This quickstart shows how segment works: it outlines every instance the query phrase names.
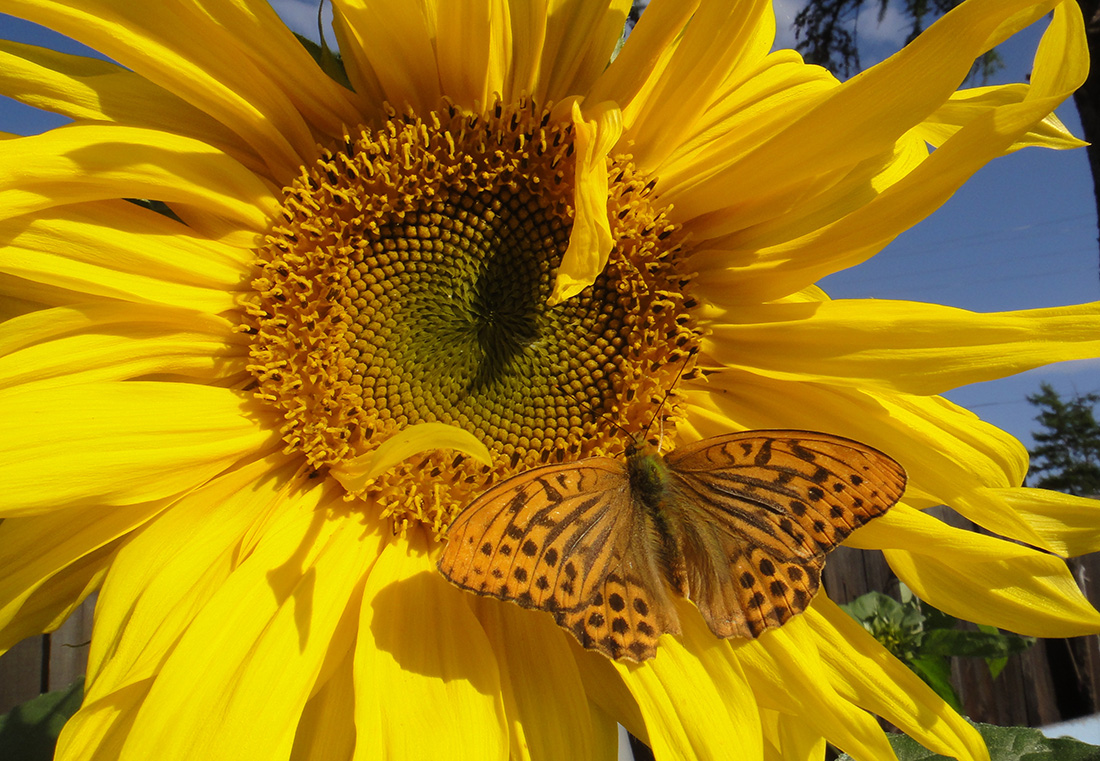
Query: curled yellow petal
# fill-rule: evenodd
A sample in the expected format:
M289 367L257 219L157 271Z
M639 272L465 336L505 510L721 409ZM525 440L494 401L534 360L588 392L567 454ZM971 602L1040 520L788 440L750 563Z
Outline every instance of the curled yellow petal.
M436 422L428 422L407 427L383 442L377 449L333 466L330 473L351 493L363 488L367 482L385 472L401 461L419 452L437 449L449 449L464 453L487 465L491 465L491 456L486 446L472 434L458 427Z
M618 106L609 101L601 103L589 110L589 118L583 116L579 102L573 101L571 114L575 131L576 149L576 172L574 194L575 215L569 244L563 257L551 297L548 302L551 306L562 302L579 293L593 282L608 260L613 244L607 213L608 181L606 161L611 147L617 142L622 131L622 114Z
M954 93L945 104L925 120L917 129L917 133L931 144L937 146L943 143L969 122L987 112L1004 105L1022 102L1029 92L1029 86L1022 83L1012 83L1001 86L971 88ZM1055 149L1069 149L1085 146L1085 142L1072 135L1053 112L1019 138L1009 151L1028 146L1040 146Z

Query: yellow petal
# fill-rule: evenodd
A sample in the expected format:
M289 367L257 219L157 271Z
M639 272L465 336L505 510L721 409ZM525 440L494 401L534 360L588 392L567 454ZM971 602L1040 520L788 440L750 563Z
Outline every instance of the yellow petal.
M315 139L303 112L330 130L338 130L341 123L356 123L355 115L340 87L325 76L267 4L226 3L208 6L129 3L120 5L109 0L91 0L80 4L13 0L4 11L52 28L88 45L202 110L239 134L244 145L250 146L270 169L270 176L286 183L301 163L315 152Z
M80 306L40 310L0 323L0 389L36 382L42 388L88 382L123 380L153 375L183 376L211 383L245 372L247 348L230 322L219 317L111 301Z
M701 4L701 0L653 0L648 6L618 55L595 82L587 96L592 102L613 101L630 110L636 98L640 106L645 101L639 96L655 84L677 45L678 38ZM625 120L626 124L632 124L632 116L628 115Z
M441 2L436 5L437 20L436 24L435 49L442 92L462 107L473 108L476 102L486 110L491 104L491 99L504 91L505 78L510 68L512 47L511 14L509 3L498 0L487 2L471 3Z
M77 713L66 722L59 736L54 761L97 761L102 758L119 758L139 708L151 685L151 679L119 691L104 699L95 700L86 698Z
M613 664L641 710L651 747L658 758L758 758L763 750L759 717L752 691L738 661L730 656L730 644L713 636L696 610L686 603L679 603L679 612L684 633L682 642L674 636L662 636L655 659L636 665L617 662Z
M344 655L333 674L310 699L303 712L290 756L290 761L312 761L328 759L349 759L353 757L355 742L354 713L355 694L353 676L353 650L349 649L344 653L330 653L330 657Z
M192 35L170 35L183 56L214 76L215 80L227 84L256 107L264 108L270 119L278 123L281 134L293 142L302 157L313 157L315 149L315 139L301 134L300 119L310 131L336 136L360 118L363 100L325 74L300 40L284 23L270 3L237 2L203 6L187 13L187 23L200 28ZM248 60L245 67L230 71L239 62L225 54L211 54L212 40L223 35ZM134 15L143 16L142 25L162 23L155 10L142 9ZM249 69L254 64L261 76Z
M511 758L515 761L530 759L574 759L581 761L598 758L591 711L579 673L565 634L547 613L526 610L491 598L477 598L474 608L496 654L501 676L502 694L510 728Z
M162 666L127 739L120 761L143 759L207 759L276 758L288 756L299 719L329 652L352 647L363 576L377 556L382 535L377 526L364 527L359 520L346 520L339 491L316 486L283 503L255 548L229 575L191 623Z
M5 485L4 517L26 515L84 504L127 505L167 497L195 487L250 452L258 452L273 444L271 433L247 416L248 398L226 389L189 384L133 381L87 384L42 390L17 388L0 392L0 409L4 410L6 430L1 442L0 475Z
M468 605L468 595L450 586L438 573L427 551L428 541L419 529L411 529L410 540L389 542L371 573L364 592L355 663L356 761L390 758L503 760L509 756L508 733L498 669L491 644Z
M199 139L223 150L254 171L265 171L266 167L237 135L200 110L141 76L112 62L4 40L0 40L0 91L19 102L80 121L104 121L163 130Z
M761 709L761 722L763 727L765 743L763 761L820 761L825 758L826 748L826 739L808 725L799 717L767 709Z
M29 313L37 310L54 306L68 306L88 300L88 295L53 286L49 286L19 277L0 272L0 312L7 318Z
M0 143L0 218L8 218L66 204L92 200L122 198L148 198L187 204L232 222L241 235L257 238L279 212L279 202L272 188L227 155L201 141L147 129L110 125L72 125L41 134Z
M377 88L380 96L401 111L408 106L422 113L438 108L442 93L433 43L435 24L423 0L414 0L404 3L380 3L363 0L335 0L333 6L341 54L349 64L349 76L354 75L353 84L366 83L368 93Z
M375 450L331 466L330 473L350 492L358 492L370 481L409 457L422 452L440 449L454 450L468 455L482 464L491 465L492 459L488 449L476 436L461 428L438 422L427 422L405 427L381 443Z
M0 523L0 563L5 570L0 583L0 653L25 638L56 629L87 595L99 587L120 539L142 525L165 506L158 503L113 510L96 509L64 511L18 519L8 519Z
M959 530L901 503L848 538L845 544L866 549L882 549L892 569L921 599L957 617L1031 636L1044 637L1078 636L1100 632L1100 615L1081 593L1063 560L1038 550L974 532Z
M529 0L529 2L509 5L508 12L510 20L511 49L504 53L511 58L511 65L505 68L503 88L501 94L503 102L508 103L518 100L524 94L535 95L539 103L547 101L536 92L535 83L540 75L540 62L547 45L548 7L550 0Z
M827 92L840 85L832 74L822 67L807 65L798 54L790 50L778 50L754 62L754 66L739 77L723 83L712 104L659 167L654 167L660 174L662 189L673 188L708 176L713 167L713 154L733 149L750 134L776 133L798 115L800 107L815 104Z
M789 177L775 162L790 162L796 179L799 166L811 166L816 174L828 170L819 160L823 154L832 163L857 160L850 152L857 149L862 156L882 138L895 141L910 127L913 116L922 119L945 101L957 82L953 67L970 64L956 57L964 47L961 36L983 38L989 23L1010 16L1025 1L965 3L890 60L843 85L845 93L826 99L823 111L808 109L807 116L778 139L769 138L753 158L759 172L747 176L740 169L715 175L736 179L736 186L714 185L697 203L679 194L668 195L683 214L692 215L720 209L738 208L738 213L713 216L707 235L731 234L723 244L731 264L726 273L708 272L705 282L711 290L723 290L726 301L757 302L785 296L829 273L861 262L941 205L981 166L1001 155L1037 125L1084 80L1088 67L1080 9L1075 2L1060 2L1042 41L1028 98L987 111L960 130L909 173L830 224L792 238L773 233L755 239L752 230L742 230L740 220L744 212L752 219L754 205L786 208L807 186L795 182L769 193L759 191L770 184L769 177ZM821 125L836 123L840 142L822 147ZM924 89L948 88L941 94L927 90L931 101L921 106L913 96L913 83ZM875 134L839 135L850 128L859 131L861 121ZM826 113L841 107L852 111L836 114L835 122L825 121ZM858 101L878 93L875 103L849 101L858 92ZM926 114L913 113L913 108L929 109ZM797 136L800 142L781 148ZM889 88L893 94L884 95L879 88ZM750 190L755 196L737 200Z
M119 550L97 602L96 631L89 654L87 694L91 699L108 698L113 692L151 679L191 623L249 551L242 545L251 531L261 531L262 523L290 501L292 492L302 488L304 478L294 476L301 464L281 454L248 463L207 483L176 502ZM106 513L122 512L118 507Z
M237 299L247 287L254 254L250 250L224 245L198 236L194 231L165 216L123 201L105 201L63 206L38 212L32 219L18 217L0 221L0 243L4 248L0 271L90 295L129 301L166 304L189 310L218 313L237 308Z
M607 202L608 192L607 159L609 151L619 138L622 128L622 114L613 103L605 102L586 110L589 115L583 116L579 102L572 103L572 119L575 132L576 156L576 170L574 194L574 219L568 247L563 257L548 304L552 306L570 298L592 284L608 260L613 244L608 218Z
M896 658L861 626L821 592L804 614L808 623L822 642L819 652L830 673L829 680L845 698L889 721L933 752L963 761L988 761L989 757L983 740L975 729L903 663Z
M512 19L527 17L525 27L533 29L526 36L528 40L539 39L539 45L523 45L524 39L516 30L514 59L517 69L514 74L512 93L515 98L523 92L533 93L539 102L556 102L569 95L587 93L594 80L605 70L622 33L631 4L629 0L605 0L601 2L588 2L584 0L541 0L537 3L513 3ZM526 61L529 56L538 56L535 69L531 71ZM597 102L607 99L602 97L591 100ZM538 30L540 23L544 28L540 35Z
M984 50L985 44L1004 19L1021 10L1040 5L1049 8L1050 3L1031 0L983 0L962 5L935 24L895 55L828 92L814 103L805 103L779 133L754 132L743 137L736 148L726 145L720 154L716 149L702 165L705 181L666 190L681 213L691 218L732 207L740 211L724 224L726 231L739 228L741 210L755 217L755 208L765 204L776 205L813 178L857 163L890 149L894 142L941 106L967 75L972 63ZM1051 96L1050 102L1039 96L1015 112L1027 124L998 126L994 135L1017 130L1025 134L1081 83L1049 93L1033 79L1034 95ZM1056 67L1070 66L1082 82L1087 71L1087 56L1068 56L1046 62ZM997 140L995 155L1000 155L1019 135L1011 135L1003 145ZM1050 75L1036 67L1036 77L1044 80ZM1055 28L1047 34L1064 35L1067 30ZM1008 106L1001 110L1012 111L1018 106Z
M870 444L899 460L910 475L910 485L931 494L932 504L949 503L982 487L1007 487L1021 482L1027 470L1027 450L1014 438L965 409L942 398L870 393L850 388L769 379L742 372L732 371L712 374L706 385L696 382L684 383L694 409L692 417L701 436L719 435L733 426L748 429L773 428L801 428L831 432ZM719 394L704 393L715 388ZM1002 527L989 527L1000 532Z
M733 655L741 665L762 706L798 715L819 734L857 759L874 760L895 758L885 734L871 716L838 692L830 680L830 674L821 657L819 643L804 617L796 617L780 628L772 630L734 650Z
M569 642L588 698L593 707L610 717L632 734L648 743L648 731L639 705L625 684L620 673L611 660L593 651L583 649L571 636Z
M620 745L620 732L622 728L614 719L595 703L589 702L593 731L595 749L592 756L597 759L608 759L617 758Z
M633 141L631 152L638 167L656 168L697 129L697 123L720 97L724 84L744 78L767 54L774 39L775 19L770 0L730 3L723 0L707 0L699 5L670 56L653 73L654 82L648 82L644 90L645 96L626 104L613 92L606 97L622 104L630 126L624 133L624 140ZM675 103L675 118L670 118L669 103Z
M299 466L282 455L249 464L206 485L179 501L121 549L98 599L96 636L92 640L84 705L66 725L59 742L58 758L68 761L93 761L102 755L117 758L160 667L194 620L252 548L242 541L250 529L261 533L264 520L282 516L294 490L300 489L303 480L292 477Z
M815 303L780 303L729 308L711 327L703 350L725 365L785 380L817 381L916 394L935 394L963 385L1003 377L1052 362L1096 357L1100 352L1100 302L1078 306L984 314L932 304L881 300L840 300Z

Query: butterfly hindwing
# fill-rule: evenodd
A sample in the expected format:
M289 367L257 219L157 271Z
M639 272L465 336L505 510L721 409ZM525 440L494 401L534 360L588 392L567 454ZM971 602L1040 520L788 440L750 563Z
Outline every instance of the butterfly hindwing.
M663 633L680 633L679 620L665 586L660 582L661 576L648 539L639 536L627 548L622 562L609 572L587 603L574 609L559 611L556 615L558 624L572 633L585 648L596 650L612 658L642 661L655 656L658 639Z
M862 524L885 512L900 498L905 486L905 472L894 461L871 447L832 435L800 431L754 431L711 438L680 448L666 457L679 496L674 503L683 514L684 543L698 550L686 553L689 595L717 636L756 636L805 610L818 588L825 554Z

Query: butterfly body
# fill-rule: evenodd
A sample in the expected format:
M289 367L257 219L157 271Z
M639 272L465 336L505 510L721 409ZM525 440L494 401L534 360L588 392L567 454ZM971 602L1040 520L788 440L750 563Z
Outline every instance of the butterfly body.
M452 523L439 567L446 577L461 588L548 612L584 646L612 657L640 661L654 656L660 635L681 632L672 593L692 600L717 637L754 637L804 610L818 588L825 554L861 524L883 513L901 497L905 473L892 459L865 445L830 435L800 431L751 431L706 439L680 448L665 457L630 445L625 460L603 457L535 468L493 487L467 507Z

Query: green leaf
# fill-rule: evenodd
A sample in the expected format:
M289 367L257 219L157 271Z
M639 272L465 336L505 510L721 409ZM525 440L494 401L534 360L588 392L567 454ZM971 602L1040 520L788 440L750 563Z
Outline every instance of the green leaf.
M951 673L950 661L946 657L922 655L911 659L908 664L912 670L957 712L962 712L961 702L950 681Z
M996 679L1008 664L1008 657L1002 657L1000 658L987 658L986 662L992 679Z
M925 602L921 602L921 608L925 618L925 626L926 630L933 629L955 629L961 620L952 616L932 606Z
M1039 730L1025 727L1001 727L993 725L973 723L988 745L991 761L1100 761L1100 747L1086 744L1070 738L1048 739ZM951 761L948 757L931 752L906 735L890 735L892 746L900 761ZM853 761L849 755L842 754L837 761Z
M886 595L878 592L868 592L847 603L839 606L860 623L878 617L888 617L892 615L897 615L901 607L901 603Z
M1002 658L1024 651L1033 644L1034 640L1016 635L994 632L935 629L926 633L922 643L921 653L929 655L977 657L988 658Z
M0 758L24 761L50 761L53 757L58 736L65 723L79 708L83 695L84 678L80 678L67 689L43 694L16 707L7 715L0 717Z
M315 61L330 78L347 88L352 89L340 54L332 51L327 45L321 45L298 33L294 33L298 40Z

